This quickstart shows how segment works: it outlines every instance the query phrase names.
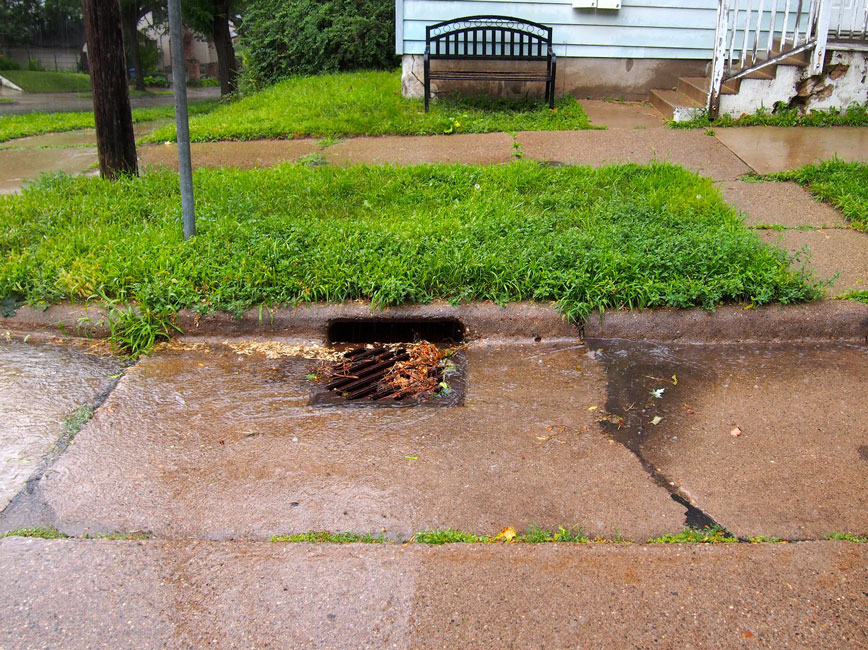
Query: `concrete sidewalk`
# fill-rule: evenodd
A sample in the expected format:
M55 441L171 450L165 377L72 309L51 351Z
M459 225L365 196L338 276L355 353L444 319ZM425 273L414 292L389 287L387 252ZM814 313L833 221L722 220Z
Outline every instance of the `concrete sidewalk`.
M781 545L701 547L694 546L506 545L454 545L445 547L176 542L83 541L0 539L0 562L5 567L0 602L0 646L7 648L79 647L146 648L464 648L859 648L868 646L868 574L868 546L834 542Z

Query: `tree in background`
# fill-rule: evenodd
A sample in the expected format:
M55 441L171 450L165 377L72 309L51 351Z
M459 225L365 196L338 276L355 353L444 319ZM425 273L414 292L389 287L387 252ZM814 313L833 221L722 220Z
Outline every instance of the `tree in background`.
M221 97L234 92L237 86L238 69L230 31L230 22L239 26L245 0L182 0L183 15L185 24L197 32L213 40L218 60L218 78L220 82Z
M294 75L305 75L360 69L388 69L397 65L398 59L394 52L395 4L393 0L332 0L325 2L318 0L251 0L246 11L242 38L245 54L245 78L254 87L262 87Z
M119 0L120 7L123 38L129 65L135 69L135 89L145 91L145 73L143 69L138 28L139 21L153 8L153 3L142 0Z
M0 0L0 48L4 49L13 46L30 47L44 42L59 43L72 47L78 47L83 44L82 29L82 9L80 0Z

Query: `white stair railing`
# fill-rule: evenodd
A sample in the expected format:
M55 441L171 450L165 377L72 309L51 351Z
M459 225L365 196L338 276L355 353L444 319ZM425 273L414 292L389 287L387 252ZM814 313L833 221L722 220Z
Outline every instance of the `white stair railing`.
M831 3L837 1L842 7L846 0L719 0L716 33L707 108L711 116L716 116L719 110L721 89L727 81L734 81L765 67L806 51L811 51L810 65L812 74L819 74L822 70L830 24ZM863 1L868 6L868 0L849 0L854 3L853 12L861 14Z

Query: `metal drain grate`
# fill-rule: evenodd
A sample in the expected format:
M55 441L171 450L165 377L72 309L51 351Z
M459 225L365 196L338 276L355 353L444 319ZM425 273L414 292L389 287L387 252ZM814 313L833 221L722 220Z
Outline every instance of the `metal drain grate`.
M376 344L346 350L337 361L320 366L312 375L319 388L314 389L311 403L332 404L343 402L398 405L424 405L454 406L463 403L463 370L465 358L461 348L442 349L426 340L414 343L394 344Z

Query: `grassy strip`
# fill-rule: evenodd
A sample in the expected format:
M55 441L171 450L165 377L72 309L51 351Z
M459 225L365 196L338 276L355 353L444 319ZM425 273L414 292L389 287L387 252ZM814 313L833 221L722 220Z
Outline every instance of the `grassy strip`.
M416 135L462 133L482 133L504 131L586 129L592 128L580 105L571 97L563 97L553 111L538 100L524 101L494 100L482 97L462 100L443 100L432 103L430 112L426 113L421 100L404 98L401 94L400 73L374 71L370 72L340 73L291 79L223 106L210 116L199 116L191 121L191 140L198 142L223 140L290 139L304 137L345 136ZM154 132L147 140L157 142L176 140L174 125L168 125Z
M10 115L0 115L0 142L25 137L47 133L69 131L94 128L94 117L92 112L65 112L63 113L34 113ZM174 106L132 109L133 122L137 123L172 118L174 114ZM218 105L217 101L210 100L192 103L189 105L191 116L212 111Z
M855 290L848 293L838 297L838 299L847 299L852 300L863 303L868 304L868 290Z
M675 534L669 534L648 540L649 544L704 543L736 543L740 540L730 534L723 527L715 526L700 528L685 527L682 532ZM765 538L754 538L758 541L766 541Z
M66 72L56 72L21 70L7 70L0 73L4 77L21 88L24 92L33 93L64 92L87 92L91 90L90 77L86 74Z
M10 531L4 534L3 537L28 537L46 539L52 539L67 538L68 536L60 532L56 529L37 527L32 528L23 528Z
M751 115L743 115L735 119L727 114L711 120L706 113L691 120L682 122L668 121L668 127L679 129L718 127L778 126L794 127L868 126L868 104L853 104L843 110L832 108L825 110L815 110L803 114L797 109L779 105L772 110L762 109Z
M314 531L300 534L278 535L272 537L271 542L308 543L364 543L373 544L392 543L436 545L459 543L495 543L504 542L537 544L542 543L567 542L572 543L613 543L627 543L619 536L613 540L599 537L592 539L584 535L580 527L570 528L559 527L556 531L542 528L534 525L521 535L517 533L514 528L509 527L495 535L477 535L454 529L442 529L417 532L408 540L392 539L381 536L348 532L334 533L327 531Z
M854 543L868 543L868 536L861 536L848 533L833 532L825 538L831 540L842 541L846 541Z
M768 175L763 178L771 180L794 181L804 186L815 196L839 209L855 230L868 232L868 163L860 162L846 162L836 158L823 162L809 165L797 170Z
M458 165L324 167L293 164L260 170L200 169L194 175L199 235L185 243L181 235L177 176L164 170L112 183L98 178L46 176L19 195L0 196L0 298L37 304L98 299L140 306L124 324L125 337L162 338L172 313L182 308L236 312L256 305L369 299L379 306L427 302L433 299L554 302L569 319L580 322L594 310L670 306L711 308L724 302L788 303L819 298L820 289L803 274L790 268L791 257L779 248L762 243L721 198L711 181L669 164L552 168L522 159L506 165L478 167Z

